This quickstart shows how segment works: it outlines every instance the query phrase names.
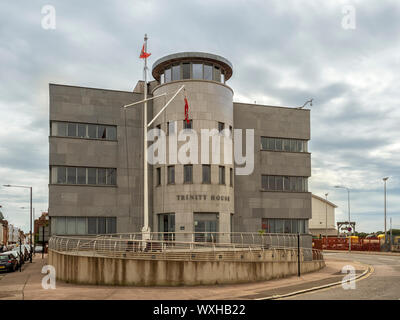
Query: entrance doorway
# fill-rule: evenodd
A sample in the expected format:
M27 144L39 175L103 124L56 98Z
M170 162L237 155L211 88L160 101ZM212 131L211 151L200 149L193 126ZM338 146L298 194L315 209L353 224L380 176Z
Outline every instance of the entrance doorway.
M164 214L159 214L158 217L158 230L160 233L160 240L169 241L174 241L175 239L175 213L168 213Z
M218 242L219 220L219 213L194 213L194 220L195 242Z

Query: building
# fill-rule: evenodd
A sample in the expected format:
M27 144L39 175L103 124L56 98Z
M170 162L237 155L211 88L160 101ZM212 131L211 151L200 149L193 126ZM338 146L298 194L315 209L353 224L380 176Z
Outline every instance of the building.
M312 219L309 220L309 229L310 233L314 236L337 236L338 232L336 228L335 215L335 211L336 205L329 201L313 194L312 197Z
M310 136L310 110L233 102L233 91L228 84L233 72L232 64L225 58L212 54L196 52L186 52L165 56L154 63L152 69L153 80L147 84L150 97L161 96L148 102L147 119L151 120L183 84L184 89L152 124L152 128L165 131L165 150L185 148L186 141L177 140L181 135L189 140L203 129L211 130L210 140L220 137L220 141L203 148L200 141L196 149L198 162L181 163L168 153L166 162L149 165L149 225L154 232L257 232L262 230L278 233L308 233L308 221L311 217L311 195L308 191L308 178L311 174L311 155L306 147ZM121 106L143 100L145 82L139 81L132 92L50 84L50 145L49 212L52 234L90 234L140 232L143 225L143 104L125 109ZM236 158L238 130L243 133L243 155L254 146L254 169L247 174L237 175L243 166L234 161L224 161L230 157ZM234 150L221 147L234 134ZM213 156L220 155L220 161L214 161L211 156L208 163L201 158L208 153ZM189 102L189 117L185 120L184 95ZM254 142L251 138L245 129L254 129Z

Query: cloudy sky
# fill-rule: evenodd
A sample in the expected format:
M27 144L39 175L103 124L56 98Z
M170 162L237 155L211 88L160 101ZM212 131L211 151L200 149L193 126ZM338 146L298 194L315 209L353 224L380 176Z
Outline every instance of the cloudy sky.
M337 184L348 186L351 190L351 213L359 231L383 230L383 177L388 176L388 217L393 217L393 226L400 229L400 54L400 2L396 0L346 1L303 1L299 0L255 1L210 0L190 1L104 1L19 1L3 0L0 9L0 148L0 185L9 184L33 185L34 191L34 205L37 214L48 208L48 83L55 83L123 90L131 90L142 75L142 64L138 57L144 33L149 34L150 65L158 58L171 53L183 51L204 51L221 55L233 62L234 72L229 84L235 92L234 101L297 107L310 98L314 98L311 114L312 138L308 148L312 153L312 176L309 190L320 196L329 191L329 199L338 205L336 220L341 221L347 218L347 192L343 189L334 189ZM29 190L0 187L0 204L8 221L29 230L29 211L20 207L29 207ZM46 14L41 12L44 5L53 5L56 15L56 29L44 29L41 23ZM351 20L353 16L346 5L355 10L355 22Z

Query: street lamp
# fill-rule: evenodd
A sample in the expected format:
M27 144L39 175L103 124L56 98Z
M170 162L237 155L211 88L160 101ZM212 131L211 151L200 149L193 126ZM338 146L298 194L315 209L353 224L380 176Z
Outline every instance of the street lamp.
M390 177L385 177L384 179L383 177L384 185L384 224L385 242L385 246L387 243L387 229L386 222L387 224L386 212L387 208L386 199L386 183L389 178Z
M7 184L9 185L2 185L5 187L12 187L21 188L30 189L30 250L30 263L32 263L32 212L32 187L30 186L25 186L13 185Z
M351 224L350 211L350 189L344 186L335 186L335 188L342 188L347 190L348 194L348 217L349 221L348 222L350 227L351 229ZM349 253L351 250L351 240L352 228L351 231L351 232L349 236Z

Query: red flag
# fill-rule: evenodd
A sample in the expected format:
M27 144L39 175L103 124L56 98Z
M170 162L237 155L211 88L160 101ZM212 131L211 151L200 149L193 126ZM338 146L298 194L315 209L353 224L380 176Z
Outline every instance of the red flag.
M143 45L139 59L140 58L147 58L152 54L150 53L145 52L145 46L143 43Z
M185 104L185 119L187 122L188 125L189 123L189 119L188 110L189 108L187 99L186 97L184 98Z

